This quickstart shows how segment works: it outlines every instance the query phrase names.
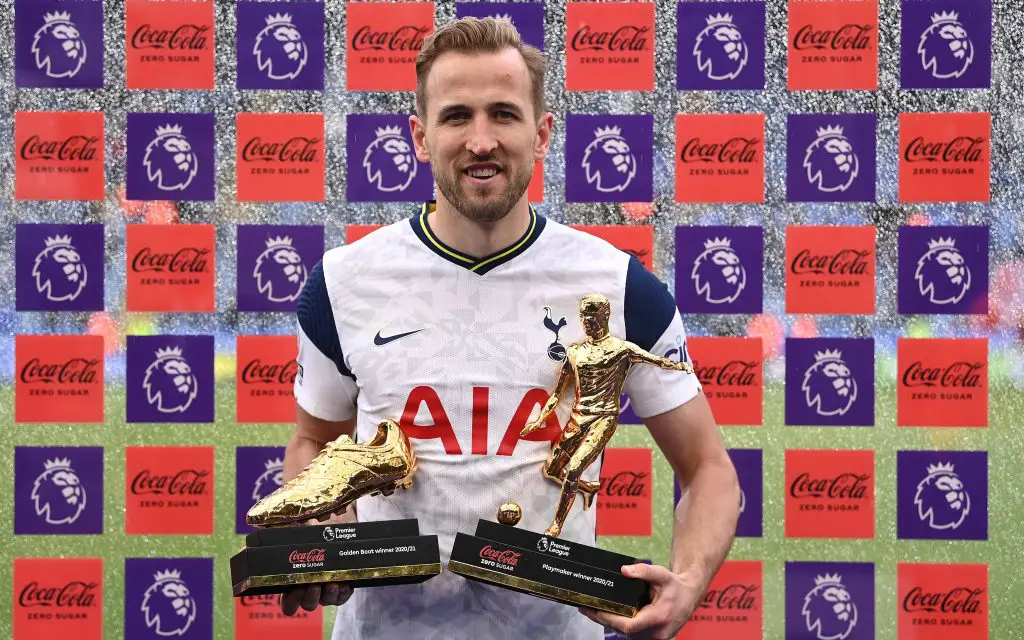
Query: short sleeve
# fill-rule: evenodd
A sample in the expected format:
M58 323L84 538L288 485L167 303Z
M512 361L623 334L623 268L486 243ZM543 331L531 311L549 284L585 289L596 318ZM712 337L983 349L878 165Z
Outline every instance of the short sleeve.
M358 391L355 377L345 364L331 302L326 285L322 263L318 263L310 272L299 298L297 307L298 361L299 369L294 388L297 404L313 416L324 420L337 421L348 420L356 415L356 399Z
M624 311L626 339L655 355L679 361L690 361L683 324L673 298L666 285L634 258L631 258L627 272ZM685 372L664 370L651 365L637 364L630 369L624 388L635 414L643 419L661 414L684 404L698 395L703 390L696 376Z

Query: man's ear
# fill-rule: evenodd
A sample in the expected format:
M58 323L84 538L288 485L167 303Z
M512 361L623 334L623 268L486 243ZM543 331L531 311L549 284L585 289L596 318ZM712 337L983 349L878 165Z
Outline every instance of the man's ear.
M426 135L424 122L416 115L409 116L409 124L416 155L418 161L423 162L429 162L430 156L425 141Z
M538 128L537 142L535 148L535 160L543 160L548 153L551 143L554 119L554 115L550 112L545 112L540 118L537 124Z

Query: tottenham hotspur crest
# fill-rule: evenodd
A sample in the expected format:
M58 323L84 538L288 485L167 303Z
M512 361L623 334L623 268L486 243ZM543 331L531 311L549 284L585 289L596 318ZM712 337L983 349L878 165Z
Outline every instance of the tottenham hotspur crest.
M963 524L970 512L970 497L961 478L957 475L952 464L942 463L927 466L927 475L917 486L914 500L919 519L927 524L931 529L940 530L948 529L955 530Z
M161 190L168 191L182 191L188 188L198 173L198 158L189 140L184 134L181 125L168 125L157 127L154 137L146 147L143 161L147 174L147 179Z
M547 354L549 358L555 361L563 361L566 355L566 349L559 341L559 332L568 324L564 316L557 323L552 319L550 306L544 306L545 316L543 322L545 327L554 334L554 339L547 349Z
M395 125L375 128L375 138L365 150L362 162L362 166L366 173L366 180L380 192L401 192L406 190L416 176L418 164L414 156L412 147L402 134L400 128Z
M273 80L287 80L296 78L304 68L308 59L308 48L300 31L294 23L289 13L272 14L266 18L266 27L257 34L252 52L256 57L258 68Z
M252 274L256 280L259 293L263 294L270 302L290 302L297 299L306 280L308 273L300 255L294 247L292 239L286 236L268 238L265 242L266 248L257 258Z
M52 525L71 524L78 520L85 508L87 499L85 489L69 458L58 458L44 461L44 470L34 481L31 496L36 514L44 518L45 522Z
M915 272L915 278L920 294L928 298L929 302L940 305L954 304L963 299L971 285L971 270L956 245L954 238L939 238L928 241L928 251L918 260Z
M71 18L71 14L65 10L44 14L44 25L35 32L31 47L36 67L50 78L71 78L76 76L82 68L87 58L87 50L80 31Z
M814 576L815 587L805 596L801 612L804 618L806 630L819 640L845 640L856 626L858 619L858 611L849 589L845 586L841 575L827 573L823 576Z
M917 50L923 69L938 79L960 78L969 68L974 58L975 51L966 29L959 19L959 15L954 11L945 11L931 15L931 23L920 37Z
M704 251L694 260L690 276L696 289L697 294L710 304L728 304L736 301L746 286L747 274L738 254L732 248L732 240L726 237L715 237L704 242Z
M620 126L598 127L594 132L595 138L585 149L582 163L588 184L592 185L601 193L623 192L631 183L637 172L637 162L628 142L622 136Z
M185 636L197 616L196 603L187 585L182 579L180 570L157 571L152 585L146 589L141 606L147 627L161 637Z
M158 411L164 413L186 412L198 393L197 380L179 347L156 350L156 358L146 369L143 383L148 404L155 406Z
M808 181L821 192L844 192L851 186L859 173L859 159L850 140L844 134L843 126L828 126L816 129L817 138L806 148L803 164Z
M856 401L858 388L849 367L843 359L841 350L827 350L814 353L815 362L804 374L801 389L804 393L807 406L821 416L845 415Z
M88 273L80 254L73 244L70 235L58 235L44 238L44 249L36 255L33 264L32 273L37 291L52 302L71 301L77 299L86 286Z
M708 15L706 19L707 26L697 35L692 52L699 70L712 80L731 80L739 76L747 64L749 51L741 32L733 21L733 15L726 13Z

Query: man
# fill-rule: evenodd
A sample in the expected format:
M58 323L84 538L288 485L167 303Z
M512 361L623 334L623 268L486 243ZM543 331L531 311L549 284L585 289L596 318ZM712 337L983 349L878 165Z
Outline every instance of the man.
M611 299L610 331L654 353L664 353L683 339L683 327L668 289L631 257L599 239L542 218L529 206L526 192L534 163L548 153L554 116L544 110L543 81L545 61L540 52L523 44L508 21L464 19L440 28L425 43L417 59L417 114L409 119L418 159L429 162L438 188L437 201L408 220L382 228L359 241L327 252L308 277L298 307L300 376L296 380L297 426L285 452L285 475L292 479L330 442L354 430L360 443L373 437L381 420L397 419L415 450L418 466L411 488L386 496L359 498L354 516L367 521L417 517L422 532L437 534L445 563L457 531L472 531L479 518L494 519L497 506L511 498L523 506L522 527L539 532L558 505L559 489L541 475L542 466L567 417L564 411L548 416L545 426L523 438L519 434L549 395L563 351L553 346L582 339L582 326L552 319L574 317L580 297L596 291ZM686 622L732 543L739 504L738 482L696 378L647 367L633 371L624 385L634 407L688 490L675 523L671 569L641 564L624 567L623 574L650 581L654 601L631 619L572 607L466 580L447 571L421 584L351 590L337 583L296 589L281 598L285 613L339 603L334 639L421 638L601 638L603 623L639 637L670 638ZM569 512L561 537L595 545L595 508ZM597 482L599 465L591 465L580 481ZM330 465L331 455L323 455L316 464Z

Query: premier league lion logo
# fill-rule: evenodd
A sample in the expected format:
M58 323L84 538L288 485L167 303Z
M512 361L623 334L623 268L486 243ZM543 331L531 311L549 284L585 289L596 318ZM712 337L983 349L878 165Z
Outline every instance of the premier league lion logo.
M198 390L197 381L188 363L183 357L181 348L175 347L164 349L157 349L156 360L146 368L143 384L148 403L156 406L157 410L164 413L185 412L196 397Z
M379 191L388 192L403 191L409 187L416 175L418 166L411 145L402 134L398 126L386 126L375 129L375 138L365 150L362 166L366 172L367 181Z
M79 253L73 245L70 235L58 235L53 237L45 237L44 242L45 247L34 259L32 273L37 291L51 301L73 301L80 295L87 283L87 271Z
M155 129L156 137L147 145L143 161L149 181L155 183L158 188L165 191L184 190L191 184L198 171L198 158L180 125L166 125Z
M969 69L974 57L974 47L963 24L959 20L957 12L949 11L931 15L932 24L921 34L917 50L923 68L936 78L940 79L959 78Z
M46 523L56 525L74 523L85 509L87 497L85 490L76 472L72 469L70 459L66 458L59 458L44 461L44 471L35 480L31 494L36 514L43 517Z
M940 238L928 241L928 251L918 260L915 276L921 296L926 296L931 303L941 305L958 303L971 287L971 271L962 255L955 245L955 240L951 238Z
M804 618L807 631L813 633L818 640L843 640L848 637L857 624L858 616L857 607L850 592L842 583L841 575L827 573L823 576L815 576L815 586L805 597L801 612Z
M817 137L806 149L803 164L809 182L821 192L841 192L849 189L859 172L859 160L849 139L845 137L842 126L817 128L816 133Z
M959 528L970 513L970 498L960 477L955 473L953 464L939 464L926 466L928 474L917 486L914 500L920 520L927 523L930 528L938 530Z
M196 604L186 584L182 581L180 571L173 570L157 572L154 577L155 581L145 592L141 608L145 616L145 624L159 636L182 636L187 632L196 618Z
M266 17L266 27L257 34L252 52L256 57L258 68L273 80L286 80L296 78L306 65L308 58L308 48L298 28L293 24L291 14L275 14Z
M712 80L734 80L743 70L747 64L749 52L741 32L733 22L733 15L726 13L709 15L706 19L707 25L697 36L692 52L697 61L698 69Z
M804 392L807 406L814 409L821 416L845 415L852 406L857 397L857 385L846 362L842 358L842 353L838 350L827 350L815 353L815 363L805 372L801 388Z
M271 493L284 484L283 473L283 460L280 458L270 459L265 461L265 472L258 477L255 482L252 494L253 504L257 503Z
M595 129L595 140L586 147L582 163L586 173L586 180L601 192L625 191L636 175L637 163L628 143L622 136L620 127L612 126Z
M300 255L294 248L290 237L270 237L266 242L266 250L258 256L252 275L256 279L258 291L272 302L289 302L297 299L305 282L308 273Z
M732 250L730 238L715 238L704 242L705 249L694 261L690 276L694 283L697 294L703 297L709 304L718 304L731 303L738 299L746 284L746 272L737 253Z
M72 22L70 13L65 11L44 14L44 25L35 33L31 48L37 68L51 78L70 78L77 75L85 63L87 56L86 46L76 25Z

